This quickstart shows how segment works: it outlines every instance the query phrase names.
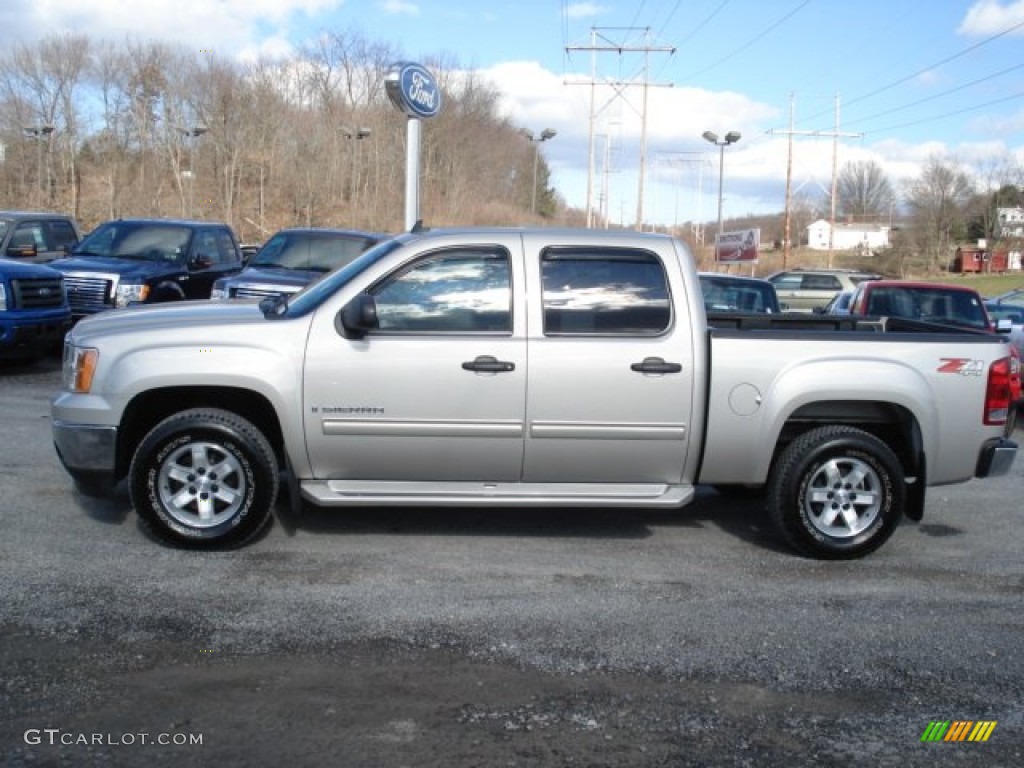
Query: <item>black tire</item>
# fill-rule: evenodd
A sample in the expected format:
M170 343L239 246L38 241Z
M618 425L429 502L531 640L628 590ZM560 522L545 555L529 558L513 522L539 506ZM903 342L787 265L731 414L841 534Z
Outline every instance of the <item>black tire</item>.
M831 560L860 558L876 550L892 535L903 513L906 493L904 475L900 462L891 449L877 437L857 428L842 426L827 426L814 429L798 437L783 450L772 470L767 489L767 505L774 522L784 539L799 552L815 558Z
M244 545L269 523L278 491L279 473L273 449L260 430L244 418L223 409L189 409L169 417L152 429L140 443L130 467L130 490L133 507L157 537L168 543L193 548L226 548Z

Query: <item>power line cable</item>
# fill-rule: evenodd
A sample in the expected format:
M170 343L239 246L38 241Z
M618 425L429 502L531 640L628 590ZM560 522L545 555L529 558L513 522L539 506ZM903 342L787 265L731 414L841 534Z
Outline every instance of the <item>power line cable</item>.
M741 46L717 61L698 71L690 74L692 79L713 69L733 58L762 40L766 35L773 31L805 7L810 4L811 0L805 0L789 12L753 37Z
M1000 32L974 44L937 62L867 93L846 101L846 106L860 102L884 92L909 81L923 74L964 56L973 51L1013 32L1024 27L1024 21L1021 21ZM804 119L812 120L827 113L826 109Z
M996 78L1018 69L1024 68L1024 62L955 87L888 110L847 122L855 124L861 123L910 108L957 92Z
M882 133L936 121L1003 103L1024 97L1024 90L1014 94L997 99L941 114L921 119L870 131L872 133Z

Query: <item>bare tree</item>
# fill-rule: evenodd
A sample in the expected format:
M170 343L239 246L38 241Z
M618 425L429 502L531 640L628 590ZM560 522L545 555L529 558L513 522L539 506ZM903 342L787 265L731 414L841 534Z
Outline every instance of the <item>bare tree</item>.
M919 247L926 255L930 271L935 271L939 265L946 266L951 256L951 247L956 237L964 232L966 206L974 192L971 179L956 160L933 155L926 163L920 176L907 182L906 199Z
M838 200L837 212L842 217L861 222L876 222L889 216L895 197L892 186L881 166L872 160L848 162L841 171L837 180Z

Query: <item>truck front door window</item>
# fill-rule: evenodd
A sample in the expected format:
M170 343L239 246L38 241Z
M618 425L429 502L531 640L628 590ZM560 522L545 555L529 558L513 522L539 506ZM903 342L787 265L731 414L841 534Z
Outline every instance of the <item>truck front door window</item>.
M460 250L430 257L375 289L374 294L380 331L392 333L438 333L511 332L511 277L508 254L502 251Z

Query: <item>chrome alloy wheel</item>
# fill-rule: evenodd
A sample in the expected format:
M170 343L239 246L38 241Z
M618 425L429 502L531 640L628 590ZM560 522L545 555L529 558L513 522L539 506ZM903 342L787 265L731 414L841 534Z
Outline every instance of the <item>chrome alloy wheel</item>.
M222 446L211 442L191 442L180 446L167 456L160 466L157 485L161 503L171 516L184 525L194 528L207 528L219 525L234 516L245 500L247 492L245 472L237 457L225 451Z
M842 457L827 460L812 475L804 490L802 502L809 521L818 531L827 536L838 539L855 537L870 527L878 515L883 500L882 483L878 474L866 463L855 458Z

